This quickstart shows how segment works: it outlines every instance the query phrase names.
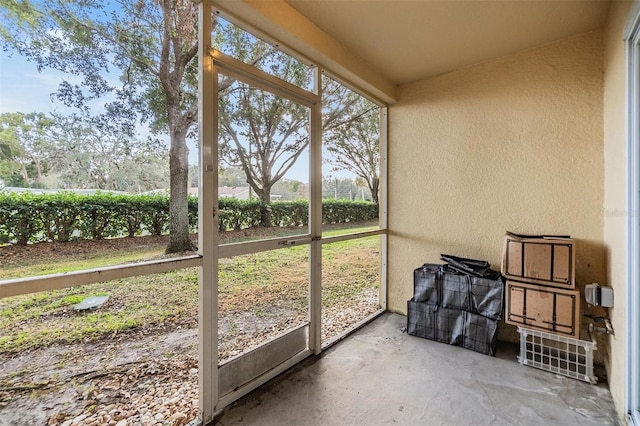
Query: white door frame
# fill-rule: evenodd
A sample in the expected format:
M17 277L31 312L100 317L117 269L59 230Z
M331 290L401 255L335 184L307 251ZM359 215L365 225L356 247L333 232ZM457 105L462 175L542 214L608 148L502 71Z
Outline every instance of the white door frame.
M640 3L635 1L629 16L629 21L625 31L625 40L627 47L627 158L628 163L627 182L628 192L627 197L627 268L628 272L627 285L627 328L626 391L625 409L627 413L629 424L640 425L640 259L640 79Z
M200 30L198 36L198 59L200 64L198 72L198 105L199 145L199 162L200 166L199 193L198 249L203 261L199 269L198 326L199 345L198 370L199 400L199 418L202 425L213 424L216 404L219 398L218 391L218 299L217 273L218 267L218 229L217 225L218 195L218 176L217 169L218 147L217 110L209 100L216 96L218 91L217 73L214 67L213 58L208 54L211 47L211 4L203 0L199 6L199 20Z
M386 106L364 94L381 107L380 128L381 166L380 185L380 228L375 230L322 238L322 106L321 73L324 69L316 65L314 72L314 88L309 90L295 86L240 61L213 48L211 38L213 12L244 28L244 22L220 10L209 1L202 1L199 6L199 126L200 143L199 242L201 261L199 280L199 411L201 425L211 424L216 415L226 406L314 353L319 354L329 343L321 340L321 290L322 244L380 235L382 257L380 291L381 309L355 325L356 329L386 310L386 168L387 129L386 120ZM219 72L242 82L310 108L310 216L308 233L297 236L255 241L239 244L219 245L216 220L218 207L218 141L217 116L218 94L217 85ZM294 244L299 245L305 244L310 246L309 268L310 272L309 323L295 330L261 345L249 353L219 365L217 357L218 277L218 259L278 248ZM266 371L255 373L256 368L247 373L244 361L262 360L264 354L277 345L292 350L283 356L283 361ZM304 336L304 348L299 351L300 335ZM265 365L272 361L265 358ZM293 52L299 59L304 57ZM287 52L283 45L278 46Z

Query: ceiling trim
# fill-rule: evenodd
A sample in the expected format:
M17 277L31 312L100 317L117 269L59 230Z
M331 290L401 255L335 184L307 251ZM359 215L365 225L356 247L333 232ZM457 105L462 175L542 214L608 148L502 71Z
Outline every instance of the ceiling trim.
M222 12L274 39L334 74L375 99L385 103L396 103L398 95L398 86L383 76L370 65L350 51L282 0L217 0L212 2L213 9L217 8Z

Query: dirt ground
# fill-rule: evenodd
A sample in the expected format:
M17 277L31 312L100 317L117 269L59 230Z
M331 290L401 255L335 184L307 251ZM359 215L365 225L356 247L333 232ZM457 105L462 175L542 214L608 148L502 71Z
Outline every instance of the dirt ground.
M0 354L0 426L16 425L148 425L177 426L184 425L196 418L198 403L198 347L197 328L181 325L171 327L144 329L113 336L96 342L84 342L71 345L54 345L16 354ZM132 245L166 245L167 236L149 236L99 241L79 241L71 243L47 243L24 246L0 247L0 265L33 263L43 260L77 258L86 254L126 250ZM324 334L335 334L378 310L377 293L373 291L349 302L349 306L340 306L324 312ZM249 330L259 322L262 330L269 330L260 336L259 341L274 337L291 326L291 318L283 321L280 311L271 315L234 317L232 323L244 322ZM240 333L233 341L220 342L232 353L240 353L243 347L256 343L256 335ZM220 318L221 335L225 332L228 320ZM292 321L306 321L303 317Z
M197 416L197 379L197 328L180 328L172 329L139 330L133 333L126 333L96 342L86 342L69 345L54 345L16 354L0 354L0 425L35 425L66 424L90 424L88 415L82 420L83 413L106 411L106 415L96 416L97 424L107 424L127 420L127 424L143 424L141 415L136 416L124 409L131 402L138 404L135 390L147 390L161 380L167 387L179 380L180 402L188 401L181 411L184 415L166 419L161 424L181 425ZM24 246L0 246L0 264L8 266L32 264L44 261L51 262L82 258L131 249L135 246L163 247L167 242L167 236L146 236L133 238L111 239L99 241L85 240L63 243L43 243Z
M64 424L65 420L78 418L85 414L87 418L78 420L75 424L91 424L89 417L95 413L95 424L108 424L127 419L129 425L144 424L143 415L155 408L145 399L150 396L172 414L179 412L185 415L182 420L163 418L161 424L181 425L197 416L197 329L175 330L165 334L131 336L113 341L67 345L56 345L39 349L2 360L0 375L5 383L16 377L20 378L19 382L28 385L6 386L0 392L0 425L43 425ZM163 394L156 398L154 393L163 388ZM176 397L177 401L166 402Z
M0 265L9 266L33 264L43 259L49 262L53 262L57 260L76 259L81 259L89 257L95 257L101 253L123 252L133 247L157 247L161 252L167 245L170 238L166 235L157 236L149 235L130 238L118 238L98 240L80 240L68 242L46 242L22 246L16 245L0 246ZM223 232L219 234L221 244L233 242L246 237L253 239L274 237L273 229L280 229L258 227L245 230ZM191 234L191 238L197 246L197 234ZM348 225L335 225L331 227L337 229L349 226ZM185 252L180 255L187 255L195 253Z
M153 236L149 235L130 238L119 238L99 240L80 240L68 242L46 242L22 246L14 245L0 247L0 265L10 267L36 264L40 262L56 263L66 261L70 259L79 260L95 258L104 253L123 253L132 248L140 250L145 248L156 249L161 253L168 242L168 236ZM186 251L185 255L193 254ZM164 257L160 253L158 257ZM195 240L196 236L191 237Z

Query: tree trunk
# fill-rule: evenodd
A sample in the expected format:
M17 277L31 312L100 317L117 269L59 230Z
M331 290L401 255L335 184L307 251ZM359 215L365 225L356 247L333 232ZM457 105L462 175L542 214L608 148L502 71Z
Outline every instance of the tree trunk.
M23 185L27 185L30 186L29 178L27 170L25 165L21 163L20 164L21 168L20 170L20 174L23 180Z
M36 170L36 177L35 182L36 186L39 186L41 184L42 180L42 173L40 160L37 158L35 158L34 161L35 166Z
M171 145L169 158L170 170L170 190L169 213L169 225L170 239L167 247L164 253L177 253L195 249L194 245L191 241L189 235L188 204L188 149L186 143L186 133L178 130L174 130L170 132L171 134Z
M377 178L373 178L369 184L370 192L371 190L372 201L377 204L379 203L379 198L378 200L379 194L379 179Z
M270 204L271 204L270 195L271 187L265 187L260 195L261 200L264 205L261 210L261 223L263 227L272 227L271 215L271 211Z

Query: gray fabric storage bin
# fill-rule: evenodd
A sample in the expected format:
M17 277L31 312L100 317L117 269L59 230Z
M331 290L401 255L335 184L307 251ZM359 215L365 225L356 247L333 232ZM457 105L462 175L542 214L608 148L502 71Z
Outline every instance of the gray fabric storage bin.
M470 312L495 320L501 319L503 308L505 286L501 276L495 280L484 278L472 277L469 277L471 282L470 287L470 295L472 308Z
M432 264L424 264L423 266L414 270L414 292L412 301L426 303L432 305L439 305L439 293L438 272L440 268L440 265Z
M495 352L497 344L497 321L483 316L467 312L464 331L464 336L462 345L464 348L492 356L495 356Z
M426 264L414 270L414 292L413 301L435 305L445 308L463 310L484 316L496 320L501 318L503 308L504 290L504 284L501 277L494 279L477 277L445 269L444 265L432 264Z
M436 335L435 340L439 342L445 343L458 346L462 345L464 339L466 318L466 311L439 307L436 311Z
M407 321L407 334L428 339L435 340L435 332L436 322L435 313L437 306L431 304L416 302L413 299L408 301Z
M469 276L465 274L446 272L440 272L440 295L441 299L440 306L444 308L471 311L473 308L471 303L470 292L471 285Z
M481 353L494 356L497 342L497 320L495 320L465 311L445 308L421 302L417 302L412 299L407 302L407 333L414 336L458 346Z

